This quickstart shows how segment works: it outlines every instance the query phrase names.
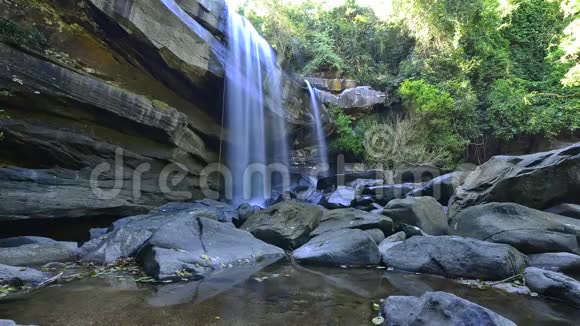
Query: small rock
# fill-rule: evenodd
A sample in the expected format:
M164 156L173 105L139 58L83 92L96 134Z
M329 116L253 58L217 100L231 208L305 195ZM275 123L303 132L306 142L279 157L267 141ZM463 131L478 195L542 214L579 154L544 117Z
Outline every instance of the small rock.
M20 267L16 267L5 265L0 264L0 283L5 282L11 282L12 280L17 279L26 284L36 285L48 279L47 275L37 270L30 268Z
M0 263L15 266L38 266L53 262L65 262L74 260L78 245L74 242L55 242L51 243L30 244L7 248L0 248Z
M427 292L420 297L400 296L392 296L386 299L383 305L381 313L385 320L383 325L440 325L453 326L480 325L515 326L516 324L505 318L486 308L469 301L448 293L442 292Z

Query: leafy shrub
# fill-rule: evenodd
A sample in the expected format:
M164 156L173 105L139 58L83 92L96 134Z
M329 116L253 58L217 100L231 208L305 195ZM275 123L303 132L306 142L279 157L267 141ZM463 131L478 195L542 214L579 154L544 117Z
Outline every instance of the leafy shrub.
M339 107L331 107L332 116L333 115L336 127L336 136L332 138L329 145L331 150L336 153L340 153L350 157L362 157L364 153L364 148L363 141L364 143L363 135L355 131L353 127L353 118L347 115Z

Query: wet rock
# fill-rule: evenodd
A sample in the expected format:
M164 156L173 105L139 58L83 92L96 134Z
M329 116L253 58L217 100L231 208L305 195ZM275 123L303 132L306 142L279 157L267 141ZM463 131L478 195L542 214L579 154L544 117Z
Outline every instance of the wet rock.
M373 240L377 245L381 243L384 239L385 241L385 236L383 231L379 229L369 229L371 230L367 230L363 231L366 232Z
M257 238L285 249L297 248L306 243L308 240L312 231L317 228L321 220L323 213L322 209L317 205L299 203L294 201L286 201L270 207L264 210L258 212L250 216L241 228L251 233Z
M17 279L27 285L36 285L48 279L47 275L35 269L23 267L17 267L0 264L0 284L5 283L10 283L12 280Z
M333 209L346 208L351 206L356 197L356 190L351 187L347 187L339 186L336 191L333 192L326 196L322 201L322 206L323 206L329 209Z
M76 251L78 246L76 242L55 242L51 243L29 244L16 247L0 248L0 264L4 264L12 266L38 266L53 262L65 262L74 260Z
M435 235L443 235L448 234L448 221L447 217L443 212L443 207L433 197L410 197L403 199L396 199L388 203L384 210L383 215L390 217L396 227L400 224L406 224L416 226L420 228L428 234Z
M146 273L160 280L171 279L182 279L179 273L183 271L199 275L204 275L217 271L252 264L262 260L278 260L284 256L283 250L254 238L250 233L237 229L233 226L205 218L193 218L185 215L175 217L163 224L152 236L147 242L146 246L139 252L138 257Z
M580 219L580 205L572 204L563 204L544 210L547 212L560 215L569 217L577 219Z
M387 205L391 200L397 199L404 198L406 194L415 189L417 185L413 184L387 184L387 185L367 187L362 190L362 195L367 195L371 197L373 201L381 205Z
M391 248L397 245L402 243L403 240L390 240L384 239L379 245L379 251L381 254L381 255Z
M451 326L476 325L480 325L515 326L516 324L509 320L484 307L449 293L441 292L427 292L420 297L400 296L392 296L387 298L384 303L381 310L381 315L385 320L383 325L447 325Z
M407 196L417 197L428 196L435 198L442 206L447 206L451 198L455 193L456 189L462 184L470 172L456 172L448 174L436 178L417 188L407 194Z
M450 217L471 206L493 202L511 202L537 209L546 209L560 203L580 204L580 153L580 143L568 147L548 152L522 156L497 156L479 167L467 177L463 185L457 188L457 192L450 204Z
M27 236L23 236L19 237L15 237L11 238L0 239L0 248L18 247L18 246L30 244L42 244L55 243L56 241L52 239L43 237Z
M537 254L529 255L530 265L531 267L535 267L550 270L561 272L569 272L577 274L580 274L580 256L575 254L569 253L545 253L541 254Z
M533 267L530 267L525 270L524 276L527 286L533 291L543 296L549 297L562 300L570 304L575 305L580 307L580 283L574 279L557 272L549 271Z
M511 246L458 237L446 236L424 236L420 237L413 237L404 241L400 244L392 247L381 253L386 266L404 271L438 275L450 278L468 278L486 280L502 280L520 273L528 264L528 258L519 252Z
M320 178L317 183L317 189L323 191L331 191L335 189L339 186L345 186L357 180L384 180L384 173L380 170L372 170L368 171L358 172L353 172L341 174Z
M326 232L335 231L343 229L358 229L363 230L378 229L382 231L385 235L389 235L393 233L392 222L390 218L380 215L373 214L351 208L340 209L324 212L320 224L311 234L311 236L317 236Z
M366 232L355 229L342 229L342 230L326 232L313 238L307 243L293 252L293 256L298 262L306 264L313 264L337 266L342 265L357 266L376 265L380 263L380 254L377 246L375 242Z
M478 239L492 242L509 244L524 253L529 254L549 252L575 252L578 248L577 237L580 233L574 226L558 222L564 217L536 210L512 203L492 203L471 207L462 211L450 221L450 233L456 235Z

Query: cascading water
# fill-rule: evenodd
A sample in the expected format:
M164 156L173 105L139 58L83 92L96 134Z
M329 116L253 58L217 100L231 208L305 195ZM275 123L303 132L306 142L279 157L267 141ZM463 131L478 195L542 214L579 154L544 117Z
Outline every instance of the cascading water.
M277 65L275 52L248 21L236 13L228 10L228 45L226 61L225 117L230 140L226 155L226 163L232 174L233 202L248 202L260 205L271 196L271 190L284 191L290 185L283 182L272 180L272 175L279 177L288 171L289 153L286 137L286 126L282 108L281 72ZM273 184L282 184L281 186L272 188ZM271 173L272 166L278 173Z
M313 128L315 132L317 138L317 142L319 153L319 163L324 165L328 163L328 159L327 146L325 134L324 129L321 118L319 102L318 101L318 90L313 88L308 80L305 80L307 86L309 91L314 118Z

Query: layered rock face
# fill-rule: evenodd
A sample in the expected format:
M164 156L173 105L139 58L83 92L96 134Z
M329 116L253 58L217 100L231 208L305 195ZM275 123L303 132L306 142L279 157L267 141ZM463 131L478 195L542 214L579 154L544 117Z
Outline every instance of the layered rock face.
M215 174L200 182L203 168L219 160L220 138L227 142L228 132L221 129L224 59L226 47L224 31L226 6L223 0L182 1L178 0L89 0L76 3L48 0L37 1L25 0L25 4L0 2L0 19L26 32L34 28L47 40L36 46L26 46L8 34L0 36L0 76L0 104L7 117L0 119L0 128L4 135L0 150L0 223L13 220L105 216L118 217L144 213L168 201L180 201L207 197L202 188L220 191ZM285 116L291 124L305 124L301 109L303 92L297 83L288 78L285 82L285 106L272 113Z

